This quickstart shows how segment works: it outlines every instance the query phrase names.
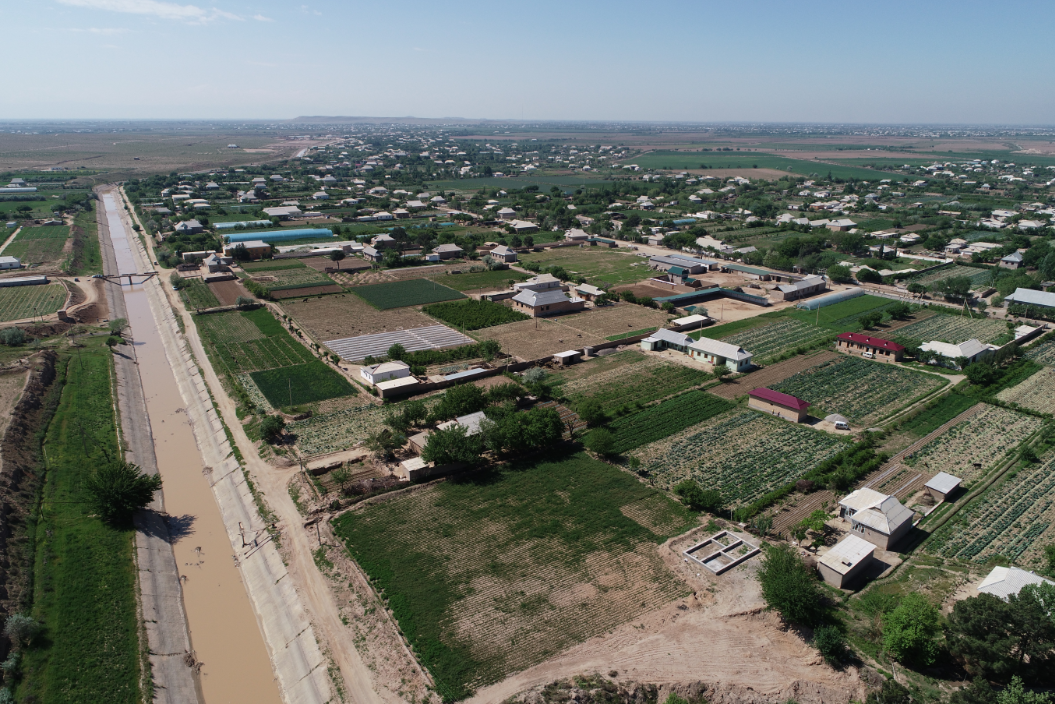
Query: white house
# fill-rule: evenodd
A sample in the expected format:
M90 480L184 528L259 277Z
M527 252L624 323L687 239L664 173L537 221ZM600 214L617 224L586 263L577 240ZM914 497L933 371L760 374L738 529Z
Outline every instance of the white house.
M370 384L374 385L380 382L396 379L405 378L410 376L410 367L407 363L400 361L392 361L372 366L365 366L360 368L361 377Z
M690 344L687 350L691 358L702 360L715 366L724 365L732 372L745 372L750 369L752 354L740 347L718 340L702 337L700 339Z
M929 351L952 360L962 357L966 358L970 364L991 353L994 348L975 339L971 339L958 344L945 343L938 341L931 341L925 343L919 348L924 351Z
M912 528L913 512L901 504L897 498L866 488L856 490L839 501L840 515L850 521L852 530L861 537L882 549L889 549Z

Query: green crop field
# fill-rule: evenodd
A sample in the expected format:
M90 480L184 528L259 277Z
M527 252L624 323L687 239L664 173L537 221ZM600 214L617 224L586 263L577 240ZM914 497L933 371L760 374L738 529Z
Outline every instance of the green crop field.
M1050 340L1041 343L1030 348L1026 353L1026 358L1043 365L1048 366L1055 366L1055 340Z
M688 589L663 565L655 545L699 523L685 508L624 472L580 454L520 463L435 484L421 490L341 514L332 522L336 533L382 594L422 664L429 669L444 700L462 699L476 689L543 661L573 645L600 634L686 594Z
M972 289L977 289L986 286L991 274L990 270L964 266L959 266L954 264L911 276L909 280L915 283L919 283L929 286L948 278L965 276L970 279Z
M869 425L880 421L948 383L943 377L915 372L886 364L849 356L817 365L794 375L771 388L789 394L815 405L811 412L814 416L830 413L842 414L855 423Z
M313 360L307 363L254 372L249 375L271 405L276 408L293 406L357 394L356 389L341 375L323 362L318 360Z
M213 353L213 362L233 376L242 373L296 365L312 361L314 358L308 350L288 333L265 307L250 311L236 311L196 316L195 320L204 339Z
M34 646L24 650L22 669L24 676L15 694L17 701L109 702L133 704L143 700L140 688L140 651L137 605L138 592L134 554L134 530L112 528L91 514L84 485L86 474L109 458L120 457L112 406L109 351L96 340L72 357L60 358L57 368L62 391L58 407L44 437L46 471L38 509L34 509L35 520L32 603L27 612L44 625L44 632Z
M202 281L194 279L188 279L185 282L180 294L186 306L190 309L199 309L206 308L217 307L221 304L210 288Z
M961 413L975 405L978 401L974 399L954 393L949 393L930 403L920 412L902 424L901 429L912 433L918 437L924 437Z
M263 271L257 270L250 273L252 277L270 277L275 280L265 280L259 282L272 291L276 291L319 286L334 285L334 281L327 275L309 267L296 268L270 269Z
M456 275L435 274L426 276L442 285L457 291L467 291L483 289L494 290L501 290L508 289L510 281L523 281L531 277L527 274L513 270L492 270L494 271L475 272Z
M470 331L492 326L529 319L529 316L504 305L485 300L463 300L465 301L447 302L428 305L423 308L423 312L449 324L455 327Z
M55 313L61 308L65 301L67 292L61 283L43 285L8 287L0 288L0 322L17 320Z
M760 364L798 348L810 348L834 337L834 333L822 327L818 327L792 318L752 328L721 338L725 342L742 347L753 354L753 363ZM705 330L704 334L710 337Z
M815 323L836 331L852 331L857 329L857 322L863 315L873 312L880 312L897 303L897 301L877 296L865 295L821 308L817 311L791 309L787 311L788 315L804 322Z
M461 299L467 297L462 293L427 279L412 279L410 280L354 287L350 290L374 307L381 310Z
M250 272L279 271L283 270L307 268L303 262L296 260L261 260L257 261L243 262L238 265L245 271Z
M725 501L734 506L748 504L772 490L798 478L823 461L837 454L846 447L845 441L834 436L750 410L735 408L637 450L632 453L641 460L642 466L660 486L670 487L687 478L695 479L704 487L718 489Z
M690 426L703 422L732 408L733 404L728 401L701 391L690 391L631 415L622 417L610 425L611 432L615 435L615 452L622 453L679 432Z
M931 341L938 341L956 344L975 338L984 343L995 343L999 338L1009 335L1005 321L985 318L973 318L965 316L949 314L937 314L897 330L896 337L902 339L919 343Z
M637 404L645 404L702 384L712 378L710 374L702 370L666 361L654 356L646 356L635 350L628 350L616 354L595 359L554 375L558 381L560 392L575 405L588 398L598 401L605 410L613 413L622 408L628 411Z
M676 152L657 151L622 160L626 163L633 163L648 169L700 169L702 165L709 169L742 169L763 168L784 171L797 176L804 175L826 176L830 172L834 178L852 178L877 181L886 178L901 178L898 174L852 166L816 162L756 152Z
M47 227L28 227L21 230L15 240L4 248L2 254L19 258L23 265L27 266L58 261L62 259L64 246L69 236L70 228L66 226L49 226Z

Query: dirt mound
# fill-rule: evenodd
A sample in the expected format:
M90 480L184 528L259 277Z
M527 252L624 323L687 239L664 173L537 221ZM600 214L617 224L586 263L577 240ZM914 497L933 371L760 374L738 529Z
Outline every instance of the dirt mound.
M70 293L69 299L66 305L67 310L87 301L87 296L80 287L66 281L62 281L64 285Z
M58 355L52 351L44 351L32 359L33 369L24 391L12 414L11 420L0 444L0 565L0 619L18 611L25 600L24 595L29 582L33 547L26 538L27 519L33 508L34 500L42 474L40 463L41 440L39 434L54 412L62 384L55 384Z
M74 323L59 321L26 326L23 328L28 336L38 339L53 337L64 334L74 327Z

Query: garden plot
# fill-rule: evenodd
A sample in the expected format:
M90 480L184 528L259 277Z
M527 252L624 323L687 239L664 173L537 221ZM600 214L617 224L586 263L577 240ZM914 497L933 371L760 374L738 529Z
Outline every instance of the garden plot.
M562 351L600 344L606 341L603 337L580 332L552 319L532 319L483 329L473 334L481 340L495 340L499 342L502 350L508 354L526 361L541 359Z
M324 344L344 359L350 361L358 361L370 356L384 356L392 345L401 344L408 352L455 347L469 344L473 344L473 340L445 326L435 325L428 327L424 327L328 341Z
M835 352L825 350L806 355L796 356L788 360L774 364L735 379L724 380L719 384L708 389L709 392L727 399L733 399L744 395L753 389L761 387L770 387L798 373L825 362L839 359L840 355Z
M412 306L464 298L464 294L427 279L411 279L413 280L354 287L351 291L379 310Z
M433 319L412 308L395 309L380 311L356 296L349 294L339 294L320 298L288 300L281 303L281 308L317 340L327 340L354 337L382 332L432 326L436 324Z
M798 348L808 348L826 339L834 336L834 332L791 318L751 328L722 338L724 342L736 345L752 353L754 361L760 364L767 360ZM705 330L703 335L709 337Z
M973 482L980 478L996 463L1042 425L1042 421L1034 417L995 406L986 405L980 412L958 424L923 447L904 460L904 464L934 474L943 471L961 478L966 482Z
M394 615L445 698L461 699L477 687L496 682L686 594L688 589L663 563L655 545L696 525L698 521L681 506L611 466L579 454L497 470L484 477L444 482L340 515L332 524L352 555L388 598Z
M203 337L213 351L213 361L233 376L243 373L296 365L314 360L314 356L278 323L265 307L250 311L236 311L196 316L195 321Z
M958 344L973 338L985 343L992 343L1009 332L1004 321L982 318L976 318L947 314L938 314L901 328L897 332L897 337L923 342L936 341Z
M931 393L949 382L943 378L899 368L892 365L845 356L840 359L820 364L797 374L774 386L775 390L795 396L818 406L811 412L819 417L820 412L842 414L855 424L871 425L888 417L898 410Z
M1035 346L1026 352L1025 357L1035 362L1048 366L1055 366L1055 339Z
M661 486L670 487L687 478L694 479L706 488L717 488L727 502L735 506L749 503L766 493L797 478L824 460L833 456L846 447L845 442L837 437L749 410L735 409L632 452L641 460L643 469L647 470Z
M1015 386L997 393L996 399L1007 403L1011 403L1036 412L1050 414L1055 413L1055 369L1045 366Z
M629 350L624 352L590 361L572 368L575 376L561 385L561 391L574 405L587 398L597 399L607 411L613 411L619 407L654 401L703 383L711 378L710 374L702 370L666 361L657 357L644 355L639 352Z
M302 266L292 268L272 269L251 272L251 279L273 291L279 291L321 286L331 286L335 283L326 275L311 268Z
M624 302L609 306L591 309L571 315L558 316L551 319L556 323L576 332L606 338L610 336L646 329L654 330L665 325L672 316L662 311Z
M296 437L296 445L300 453L306 456L313 456L346 450L382 429L386 411L394 404L398 410L398 403L385 406L371 404L366 396L359 396L363 400L354 402L363 404L343 408L327 413L323 412L302 420L292 422L287 425L287 433ZM437 401L426 399L428 407Z
M52 314L59 310L63 305L66 299L67 291L63 284L56 284L10 287L0 288L0 322L17 320Z
M33 266L47 264L55 264L62 260L66 243L69 236L70 228L66 226L49 226L45 227L26 227L21 230L15 240L9 244L3 250L3 256L13 256L19 258L23 266Z
M971 280L971 289L977 289L984 286L990 274L989 270L970 267L953 265L948 267L944 267L910 277L910 281L914 283L920 283L928 286L946 279L954 277L966 277Z
M1055 454L1048 453L1041 462L1011 474L1001 482L989 488L980 499L964 509L950 522L935 532L927 547L929 552L949 558L958 558L983 563L997 556L1003 556L1019 564L1035 568L1040 565L1044 547L1055 542Z

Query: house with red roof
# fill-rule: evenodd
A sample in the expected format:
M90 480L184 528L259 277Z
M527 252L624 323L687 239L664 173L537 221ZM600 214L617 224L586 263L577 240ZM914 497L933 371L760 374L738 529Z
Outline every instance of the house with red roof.
M847 333L837 335L837 348L841 351L862 356L884 362L901 362L905 348L901 345L891 341L859 333Z
M811 404L793 396L766 388L757 388L749 392L749 407L769 414L776 415L793 422L805 422L807 415L807 409Z

